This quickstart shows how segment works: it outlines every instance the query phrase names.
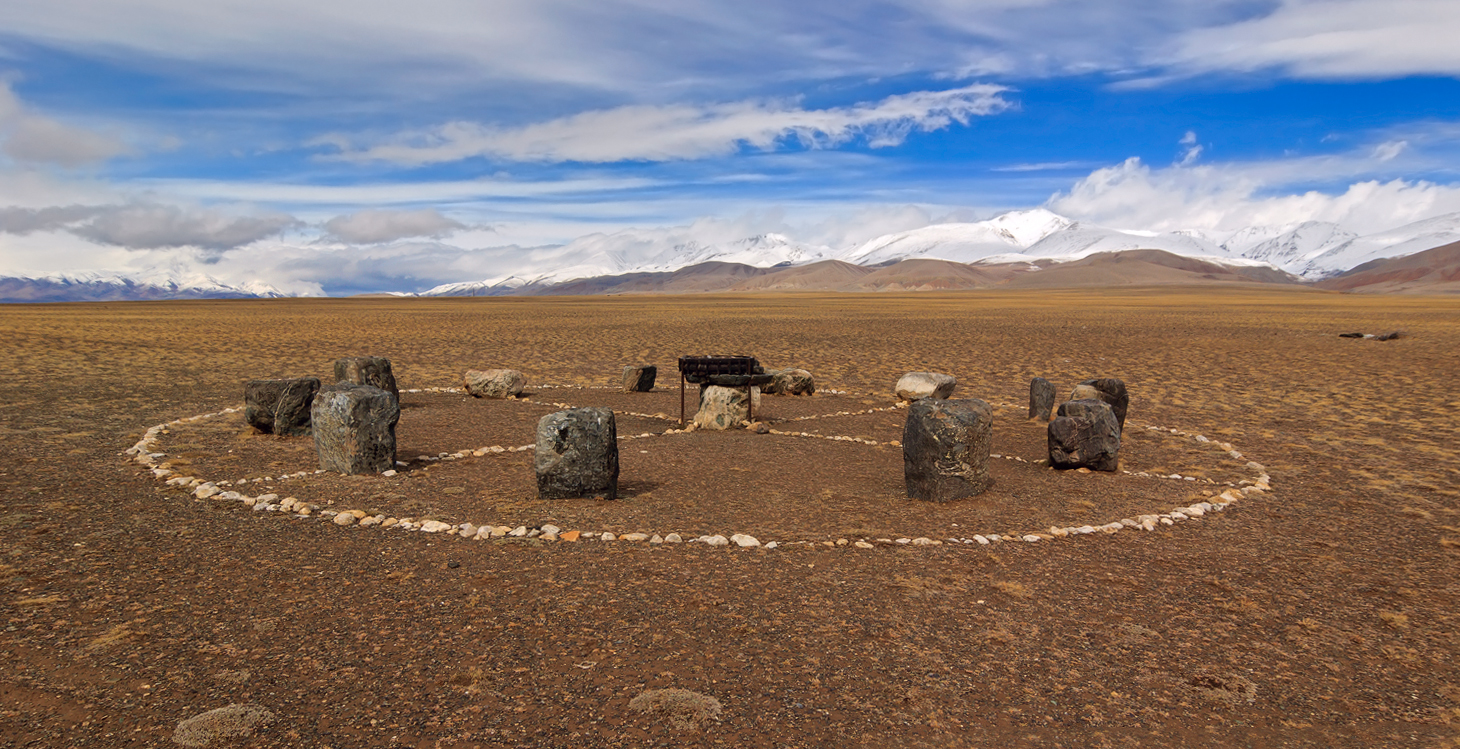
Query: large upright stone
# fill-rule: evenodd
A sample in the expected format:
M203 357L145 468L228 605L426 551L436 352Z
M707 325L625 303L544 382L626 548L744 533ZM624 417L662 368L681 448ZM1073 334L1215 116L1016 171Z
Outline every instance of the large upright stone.
M908 372L900 378L895 389L897 397L902 400L911 401L926 398L945 399L951 396L956 386L956 379L949 375L931 372Z
M1056 394L1055 386L1045 378L1036 377L1031 380L1030 389L1028 414L1030 419L1038 419L1042 421L1048 421L1051 417L1055 402Z
M736 428L748 421L753 403L752 398L758 394L753 387L729 387L714 385L705 385L701 387L699 408L694 418L694 423L697 429L713 430L724 430Z
M624 366L621 383L623 392L648 392L653 389L657 373L657 367L653 365L642 364L636 365Z
M1083 381L1079 384L1093 386L1099 394L1099 399L1110 406L1117 420L1119 427L1123 430L1128 408L1129 398L1125 384L1122 380L1115 378L1100 378Z
M540 499L554 499L588 497L616 499L619 470L619 459L614 412L608 408L573 408L541 417L537 427L534 463Z
M1112 408L1100 399L1091 399L1067 401L1059 406L1056 417L1048 425L1048 448L1050 465L1055 468L1067 469L1080 468L1112 472L1117 470L1121 432Z
M383 357L366 356L337 359L334 366L335 381L376 387L389 393L398 400L399 390L393 374L390 360Z
M248 381L245 386L245 420L261 433L285 436L300 436L309 434L311 430L311 404L321 385L319 378L306 377L291 379L263 379Z
M321 389L315 398L311 412L313 437L322 469L351 475L380 473L394 468L396 453L395 429L400 413L398 397L382 389L370 386L341 383Z
M493 399L505 399L519 396L526 387L527 380L524 374L516 370L502 369L483 370L467 370L464 375L465 390L474 397Z
M910 498L927 501L944 502L981 494L993 484L988 467L991 443L992 407L981 399L947 399L925 398L910 404L903 435L906 490Z
M774 380L763 388L764 393L774 395L813 395L815 391L814 377L808 370L795 368L773 370L766 373L773 375Z

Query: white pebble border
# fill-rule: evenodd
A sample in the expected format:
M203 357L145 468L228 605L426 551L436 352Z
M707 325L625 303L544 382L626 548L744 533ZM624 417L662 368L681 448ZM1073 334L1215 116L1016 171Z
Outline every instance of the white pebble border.
M1210 499L1164 513L1143 514L1098 525L1055 527L1036 532L1013 534L990 533L940 539L920 537L771 541L763 543L749 534L683 536L677 533L658 534L567 531L549 524L534 528L444 522L372 515L360 510L335 510L274 493L252 496L225 487L281 481L326 473L322 470L304 471L273 477L212 482L198 477L177 475L173 470L157 465L167 454L157 451L160 438L174 427L241 412L241 406L166 422L149 428L142 439L123 453L150 470L154 478L192 493L196 499L236 500L256 511L290 513L296 517L319 517L339 526L392 528L480 540L496 538L536 538L546 541L596 540L651 544L699 543L713 547L758 548L772 549L796 546L869 549L885 546L989 545L1007 542L1032 543L1097 534L1111 534L1128 528L1150 531L1224 510L1242 499L1271 492L1271 480L1262 464L1249 460L1244 466L1255 473L1254 479L1222 484L1228 488ZM445 462L502 453L525 452L536 448L532 445L508 447L497 445L415 458L421 462ZM1238 461L1244 456L1229 443L1216 441L1197 433L1150 425L1144 429L1190 439L1219 449ZM879 442L863 438L770 430L773 435L841 441L876 446L901 447L898 441ZM1216 484L1213 480L1173 474L1121 471L1135 477ZM906 402L889 407L797 418L793 421L867 414L906 408ZM626 441L692 432L693 427L618 437ZM429 388L402 390L406 393L464 393L463 388ZM545 385L539 388L616 389L602 386ZM989 457L1025 463L1031 462L1016 456L993 454ZM572 405L516 399L523 402L566 408ZM398 473L390 469L381 476L392 477ZM628 413L651 419L663 416ZM998 408L1016 408L1005 403Z

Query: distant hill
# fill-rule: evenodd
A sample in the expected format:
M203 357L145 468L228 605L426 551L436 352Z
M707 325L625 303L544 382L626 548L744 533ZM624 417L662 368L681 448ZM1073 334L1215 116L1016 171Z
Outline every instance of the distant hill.
M0 303L128 301L202 299L276 298L286 296L276 289L262 285L245 288L224 284L205 276L188 279L162 278L142 280L120 276L103 276L96 273L43 277L0 277Z
M1315 284L1318 288L1349 292L1378 293L1460 293L1460 241L1402 257L1375 260L1364 263L1342 274Z

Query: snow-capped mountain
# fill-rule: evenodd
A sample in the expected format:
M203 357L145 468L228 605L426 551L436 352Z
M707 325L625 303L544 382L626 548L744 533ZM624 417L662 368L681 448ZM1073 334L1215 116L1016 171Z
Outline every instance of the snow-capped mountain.
M1452 213L1416 222L1378 233L1350 238L1340 243L1323 246L1305 256L1288 270L1309 279L1320 279L1333 276L1373 260L1405 256L1460 240L1460 213Z
M253 281L235 285L222 282L205 274L178 274L160 269L135 274L88 272L31 276L0 277L0 302L38 302L263 298L277 298L288 296L269 284Z
M1246 247L1238 252L1241 256L1266 262L1276 267L1300 274L1303 266L1312 258L1322 254L1333 248L1355 239L1357 235L1343 229L1335 223L1314 221L1302 223L1278 235ZM1225 246L1230 248L1233 243L1230 239Z
M993 256L1021 252L1051 235L1067 229L1075 222L1043 209L1005 213L983 222L939 224L878 237L833 258L860 265L872 265L904 259L927 258L969 263Z

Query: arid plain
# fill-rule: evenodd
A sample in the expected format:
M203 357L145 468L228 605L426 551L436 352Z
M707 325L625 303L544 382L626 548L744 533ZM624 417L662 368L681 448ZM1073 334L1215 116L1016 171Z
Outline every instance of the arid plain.
M384 299L113 303L0 306L8 372L0 386L0 663L0 747L170 747L178 721L230 703L258 703L277 717L249 738L209 744L234 747L713 746L1121 747L1126 746L1460 747L1460 395L1460 299L1207 286L1068 291L398 300ZM948 506L917 505L900 496L901 456L895 447L741 431L624 440L621 499L550 504L533 499L529 452L412 466L396 477L306 477L273 490L341 508L622 532L735 533L818 543L767 550L605 541L470 540L260 512L168 487L121 454L153 424L241 405L245 379L326 374L338 356L389 356L402 389L455 387L465 369L518 368L530 378L528 401L495 404L437 392L404 395L400 457L532 441L532 424L556 402L615 407L621 436L663 432L678 409L676 357L704 353L749 353L768 366L810 369L824 392L807 399L765 398L762 414L775 428L885 442L899 439L902 410L831 416L892 406L892 385L904 371L933 370L957 376L959 396L996 404L995 452L1037 460L1043 431L1023 419L1030 377L1047 376L1064 393L1085 377L1122 377L1132 393L1124 467L1200 477L1196 482L1054 472L1024 461L996 460L990 494ZM818 541L908 534L941 538L1109 520L1198 502L1210 483L1241 478L1242 462L1142 427L1148 424L1203 434L1266 466L1273 490L1207 516L1155 529L987 545L824 547ZM313 468L307 442L253 435L233 416L164 434L161 446L176 469L227 480ZM682 687L720 701L719 717L686 730L629 704L648 689ZM610 385L624 363L658 364L659 391L641 396L545 385ZM1340 332L1404 332L1392 341L1340 339Z

